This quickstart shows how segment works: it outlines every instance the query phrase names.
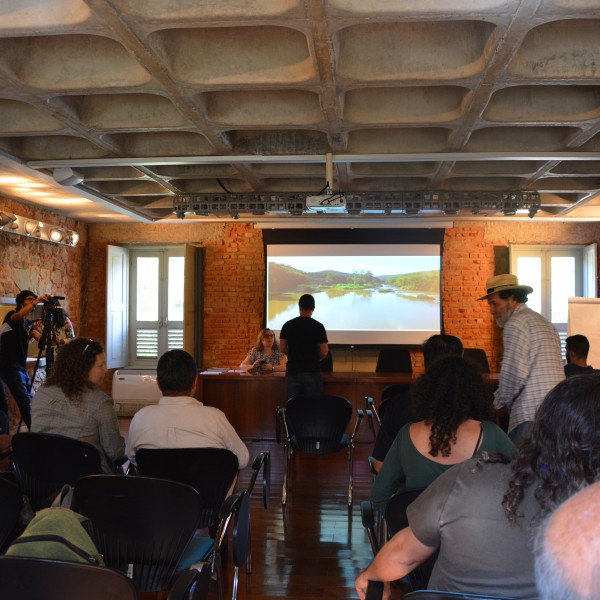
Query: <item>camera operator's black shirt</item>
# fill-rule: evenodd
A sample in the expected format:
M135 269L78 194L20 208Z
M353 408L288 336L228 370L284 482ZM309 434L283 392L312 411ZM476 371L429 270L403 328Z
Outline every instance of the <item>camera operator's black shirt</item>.
M16 368L21 369L25 369L27 356L29 336L31 330L34 322L27 319L17 320L11 320L11 316L17 312L13 310L8 312L4 319L3 324L7 324L11 327L12 331L7 331L2 334L0 342L0 369L11 369Z

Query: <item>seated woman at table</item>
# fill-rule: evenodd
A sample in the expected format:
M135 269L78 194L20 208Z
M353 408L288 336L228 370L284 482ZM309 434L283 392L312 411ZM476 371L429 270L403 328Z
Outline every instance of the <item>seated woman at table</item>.
M240 365L240 369L247 370L255 370L263 372L273 372L280 371L285 372L286 368L287 356L280 351L278 342L273 331L268 328L260 329L256 342L256 346L249 351L245 359Z
M460 356L449 356L436 360L414 384L412 390L413 414L416 422L405 425L397 435L374 482L371 497L375 505L382 510L390 497L400 489L424 488L452 466L477 455L484 451L502 453L509 457L517 450L513 443L499 427L488 420L492 412L491 395L483 382L481 375L475 367Z
M102 471L108 473L114 472L115 463L124 458L125 442L120 433L119 426L112 399L99 388L107 371L105 354L101 344L91 339L79 338L61 348L49 377L35 395L32 404L32 432L57 434L87 442L96 447L100 451Z

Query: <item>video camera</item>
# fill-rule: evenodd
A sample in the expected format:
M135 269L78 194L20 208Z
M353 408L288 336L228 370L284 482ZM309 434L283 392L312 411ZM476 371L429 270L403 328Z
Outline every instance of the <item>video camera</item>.
M58 301L66 299L64 296L51 296L44 302L42 316L43 323L50 322L60 328L64 327L66 323L66 316L63 308Z

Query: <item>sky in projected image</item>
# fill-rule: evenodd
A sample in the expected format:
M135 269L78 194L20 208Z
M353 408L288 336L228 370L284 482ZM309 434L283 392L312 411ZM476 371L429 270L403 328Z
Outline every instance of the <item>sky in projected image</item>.
M312 293L316 302L315 318L323 323L329 331L404 331L437 332L440 328L439 286L440 282L440 256L392 256L388 255L330 256L269 256L268 261L268 325L278 331L285 321L298 316L297 298L304 293Z

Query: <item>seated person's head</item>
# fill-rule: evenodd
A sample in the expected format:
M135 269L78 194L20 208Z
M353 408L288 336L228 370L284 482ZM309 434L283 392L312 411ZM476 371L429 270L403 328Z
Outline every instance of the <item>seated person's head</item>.
M589 353L590 346L588 338L586 336L579 334L566 337L566 343L565 347L567 362L569 362L571 357L571 353L577 358L586 360Z
M600 378L596 375L583 375L563 380L550 391L538 409L530 433L525 438L513 460L512 468L513 474L510 487L502 502L510 522L517 522L519 517L519 505L523 497L523 488L533 484L537 487L536 497L540 505L540 516L544 515L558 503L575 493L583 486L600 478Z
M536 537L534 553L536 581L540 600L596 600L600 594L600 481L573 495L559 506L541 526Z
M197 375L197 366L193 357L187 352L180 349L169 351L163 354L158 362L157 369L157 382L160 389L164 396L175 396L190 395L195 383Z
M45 384L58 386L70 400L77 402L85 390L100 386L107 371L104 350L101 344L94 340L86 338L76 338L70 343L62 347L55 361L50 375Z
M462 342L458 337L444 334L436 334L427 339L424 343L422 348L424 359L424 364L425 368L429 367L433 361L439 358L450 355L455 355L462 356L464 351Z
M262 328L259 332L256 343L256 348L262 352L265 348L264 342L266 338L271 339L273 343L272 344L272 350L279 350L279 345L274 333L271 329L267 328Z
M415 420L422 420L431 426L431 456L450 456L450 444L459 425L468 419L483 420L490 418L492 405L490 392L486 387L477 368L460 356L447 356L437 359L412 387L411 392Z

